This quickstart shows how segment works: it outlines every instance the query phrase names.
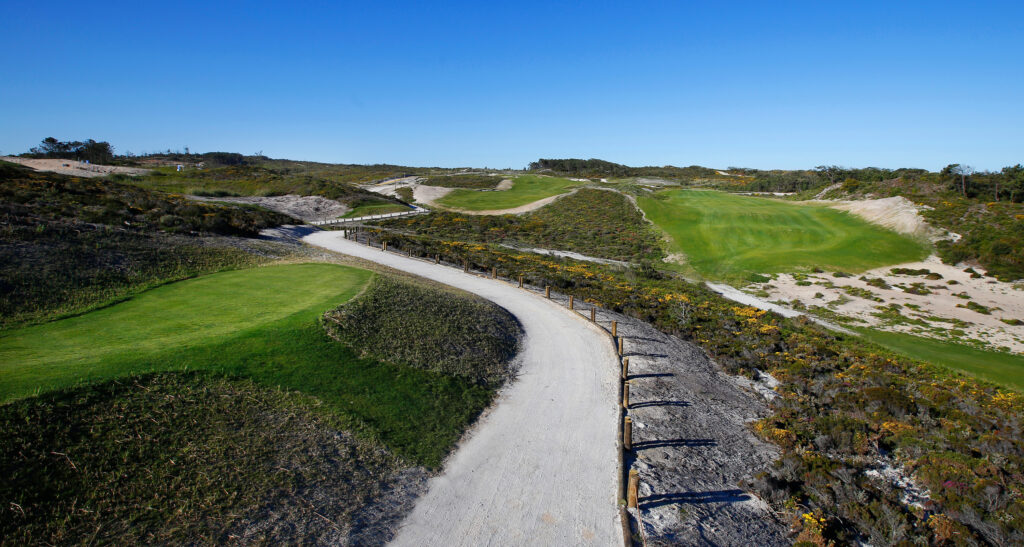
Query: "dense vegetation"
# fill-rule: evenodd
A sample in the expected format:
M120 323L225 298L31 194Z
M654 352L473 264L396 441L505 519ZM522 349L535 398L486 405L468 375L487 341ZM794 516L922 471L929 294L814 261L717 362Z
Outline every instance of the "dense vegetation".
M523 215L503 215L483 216L442 213L387 221L381 224L392 229L407 231L443 239L547 248L573 251L601 258L626 261L658 260L663 256L656 234L624 195L612 191L584 188L571 195L563 197L540 209Z
M512 188L500 191L485 191L465 189L456 189L436 202L442 206L447 207L477 211L510 209L564 193L580 183L563 178L529 175L515 177Z
M325 314L325 326L332 337L367 356L386 361L464 378L482 386L497 388L509 378L511 372L509 365L517 352L521 329L513 316L493 303L478 297L425 283L388 277L378 277L368 289L359 297Z
M753 376L768 372L782 382L772 403L774 415L754 424L758 434L784 448L773 470L750 485L782 512L791 516L800 531L799 541L851 543L855 540L887 545L917 537L938 544L1010 544L1024 542L1024 411L1024 398L1021 394L894 354L853 337L827 331L802 319L788 320L751 307L738 306L701 287L648 269L619 270L592 264L553 259L474 244L393 233L377 233L391 245L416 254L438 254L457 263L465 259L478 268L496 267L501 275L523 275L535 284L555 286L572 295L632 315L700 345L730 372ZM903 503L904 487L865 472L885 467L888 462L908 470L931 494L920 508Z
M879 227L851 215L821 206L799 205L780 200L732 195L724 192L673 189L637 198L648 219L668 234L670 252L685 253L686 264L703 276L714 279L742 280L753 274L792 271L817 267L843 271L861 271L880 266L924 259L930 250L924 243Z
M356 511L378 496L402 462L374 444L339 431L340 422L316 400L296 392L265 387L248 380L195 373L164 373L125 378L82 388L58 391L0 406L5 441L0 444L0 500L0 536L5 544L221 544L241 540L250 543L288 543L298 537L318 543L343 543Z
M454 175L432 176L426 178L422 184L430 186L435 186L451 188L488 189L493 189L499 185L503 178L499 176L491 176L487 174L458 174Z
M84 141L60 141L53 137L48 137L42 141L40 145L31 149L24 157L41 158L69 159L94 163L110 163L114 161L114 151L109 142L98 142L92 139Z
M0 327L82 311L161 283L228 268L250 266L292 252L274 245L215 236L219 234L254 235L260 228L287 222L289 217L257 209L195 202L101 179L80 179L47 173L40 173L5 162L0 163Z
M942 259L949 263L974 261L982 265L990 274L1007 281L1024 278L1024 203L1024 166L1007 167L998 173L957 174L957 168L951 166L938 173L909 170L900 171L897 177L866 181L853 178L846 179L841 186L825 196L830 198L843 197L877 197L902 196L914 202L929 207L921 213L930 224L964 236L958 241L939 242L937 248ZM881 172L875 178L898 173Z

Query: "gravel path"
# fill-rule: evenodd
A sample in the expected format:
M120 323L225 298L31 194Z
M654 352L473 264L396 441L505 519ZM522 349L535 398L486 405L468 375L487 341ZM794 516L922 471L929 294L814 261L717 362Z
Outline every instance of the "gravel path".
M489 412L478 421L446 463L443 474L430 480L427 491L403 523L393 543L397 545L621 545L622 535L617 506L617 407L618 361L608 337L580 316L543 297L502 282L368 247L342 238L341 232L315 232L303 238L306 242L463 289L498 303L517 317L526 330L517 378L503 389Z

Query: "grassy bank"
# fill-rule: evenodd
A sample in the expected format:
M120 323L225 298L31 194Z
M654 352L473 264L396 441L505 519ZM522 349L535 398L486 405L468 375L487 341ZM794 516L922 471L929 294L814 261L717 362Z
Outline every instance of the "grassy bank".
M752 273L788 272L818 268L857 272L884 265L923 259L929 251L926 244L870 224L851 215L819 206L801 205L770 199L740 196L710 191L670 190L637 200L649 219L670 237L669 251L685 253L687 264L707 278L734 281L744 279Z
M253 266L295 253L297 249L235 236L253 236L262 228L289 221L283 215L237 206L194 202L109 181L77 179L49 173L39 173L0 162L0 213L5 221L0 227L0 328L53 319L99 307L157 285L215 271Z
M480 191L464 189L456 189L436 202L445 207L475 211L490 210L499 210L513 208L528 204L549 197L565 193L570 187L582 184L562 178L528 175L515 178L513 186L509 190L495 191Z
M1024 392L1024 356L1014 354L982 350L959 344L951 343L912 335L862 328L858 330L866 339L891 350L916 359L965 373Z
M425 178L424 185L452 188L487 189L493 189L498 186L503 179L501 176L492 176L485 174L459 174L455 175L433 176Z
M380 440L399 454L426 465L437 466L463 429L490 401L490 391L458 378L366 358L327 337L318 321L321 314L356 295L370 278L369 272L328 264L305 264L220 273L153 289L127 302L68 319L6 332L0 339L0 400L9 401L47 390L150 371L209 370L250 378L263 385L287 387L319 398L353 431Z
M0 446L0 500L0 536L5 544L221 544L241 540L247 543L288 543L299 537L319 544L344 543L355 513L376 497L404 464L376 445L338 431L339 423L316 399L296 392L265 387L248 380L198 373L163 373L130 377L77 389L58 391L0 406L5 441Z
M456 291L402 279L378 277L361 297L349 302L326 314L328 332L336 339L374 358L467 379L475 384L492 388L498 388L511 375L508 365L517 353L521 328L515 318L502 308L484 299Z

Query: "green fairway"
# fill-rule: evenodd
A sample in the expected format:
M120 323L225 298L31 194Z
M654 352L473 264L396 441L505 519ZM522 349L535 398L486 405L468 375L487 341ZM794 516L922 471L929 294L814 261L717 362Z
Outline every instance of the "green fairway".
M512 188L508 190L490 191L484 191L464 189L456 189L437 202L445 207L477 211L486 210L501 210L519 207L542 199L565 193L570 187L580 185L581 183L562 178L528 175L515 178Z
M928 363L959 371L1024 392L1024 356L1006 353L980 350L967 346L901 333L887 332L863 328L858 330L866 339L891 350Z
M208 370L251 378L265 385L293 389L318 397L352 429L380 439L397 452L426 465L438 465L463 429L488 404L491 393L464 380L441 374L360 358L351 350L327 337L317 320L321 314L358 294L373 275L368 271L328 264L301 264L220 273L155 288L128 301L76 317L7 332L0 336L0 402L6 402L43 391L143 372L171 370Z
M356 218L366 216L409 211L411 208L398 204L385 203L385 204L362 205L356 207L340 218Z
M708 278L738 281L753 273L793 272L815 267L856 272L876 267L922 259L929 253L928 246L924 243L871 224L852 215L822 206L797 204L772 199L740 196L714 191L667 190L654 197L640 197L638 202L648 218L669 236L669 252L684 253L688 263L697 273Z

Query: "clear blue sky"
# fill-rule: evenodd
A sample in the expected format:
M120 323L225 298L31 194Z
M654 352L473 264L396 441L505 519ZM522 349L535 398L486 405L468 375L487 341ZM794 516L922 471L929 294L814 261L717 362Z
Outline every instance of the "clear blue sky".
M595 157L632 165L688 165L799 168L821 165L939 168L954 161L989 170L1024 161L1024 1L1007 2L606 2L516 2L303 3L8 2L0 19L0 153L21 153L44 138L109 140L120 153L189 148L193 151L223 150L329 162L456 166L521 167L539 157Z

